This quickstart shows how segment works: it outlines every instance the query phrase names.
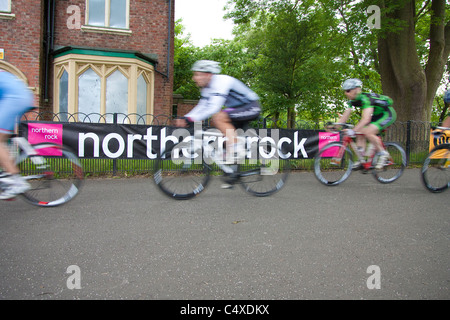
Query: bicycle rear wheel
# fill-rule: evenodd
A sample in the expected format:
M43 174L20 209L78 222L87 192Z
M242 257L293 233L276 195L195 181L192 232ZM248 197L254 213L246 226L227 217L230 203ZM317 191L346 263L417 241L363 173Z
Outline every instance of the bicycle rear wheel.
M385 149L389 154L390 156L385 165L382 169L377 169L373 167L371 171L373 175L379 182L384 183L390 183L398 179L402 175L404 170L406 166L406 154L402 147L395 143L389 142L385 144ZM378 155L375 155L373 159L373 165L375 166L378 160Z
M334 143L331 143L325 146L316 156L314 160L314 172L317 179L323 184L329 186L335 186L345 181L350 175L352 171L353 161L353 155L350 149L345 147L342 143L338 142ZM337 158L333 157L341 153L343 157Z
M421 178L422 182L427 190L434 193L442 192L443 191L450 187L450 144L441 144L432 150L424 161L421 172Z
M245 164L239 164L239 175L241 180L241 184L245 191L255 196L262 197L271 195L282 189L285 185L289 174L291 170L290 161L287 159L265 159L261 160L257 160L253 164L251 160L247 160Z
M42 144L33 145L34 150L38 152L38 155L27 155L22 153L17 159L16 163L24 177L31 186L30 190L22 194L26 201L34 205L44 207L55 207L66 203L74 198L80 191L84 178L84 174L82 166L79 160L71 150L66 147L59 145L44 143Z
M163 193L173 199L180 200L185 200L190 199L198 195L205 189L209 182L210 176L210 167L206 164L204 160L180 158L175 158L171 151L167 151L155 162L154 175L153 177L156 184Z

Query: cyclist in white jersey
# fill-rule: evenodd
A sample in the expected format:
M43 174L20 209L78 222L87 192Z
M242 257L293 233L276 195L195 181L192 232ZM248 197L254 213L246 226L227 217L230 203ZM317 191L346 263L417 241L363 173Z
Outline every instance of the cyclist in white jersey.
M0 192L0 200L10 199L28 190L30 186L20 174L20 172L11 157L7 145L7 141L10 135L14 133L15 126L19 117L28 110L32 108L33 101L32 94L20 79L8 72L0 70L0 170L0 178L3 186Z
M261 111L258 95L249 88L242 82L228 75L219 74L221 70L218 62L207 60L200 60L195 62L192 68L194 81L201 89L201 98L198 104L182 118L175 120L175 125L183 127L187 126L189 122L202 121L212 116L212 124L224 134L227 138L227 152L233 153L238 157L237 153L244 152L237 149L237 137L235 129L259 117Z

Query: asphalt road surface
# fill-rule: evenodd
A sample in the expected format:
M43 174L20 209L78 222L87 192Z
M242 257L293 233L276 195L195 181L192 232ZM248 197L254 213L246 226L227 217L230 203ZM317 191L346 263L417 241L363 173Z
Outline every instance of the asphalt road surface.
M419 169L408 169L398 181L388 185L379 184L371 175L354 174L340 186L330 187L321 185L310 172L292 174L285 188L271 197L259 198L246 194L240 187L229 190L220 190L220 182L216 177L206 191L193 200L183 201L172 200L160 193L149 178L87 180L79 196L65 206L54 208L38 208L30 205L20 198L15 201L0 201L0 299L201 299L294 299L450 299L450 293L450 189L441 194L431 194L420 184Z

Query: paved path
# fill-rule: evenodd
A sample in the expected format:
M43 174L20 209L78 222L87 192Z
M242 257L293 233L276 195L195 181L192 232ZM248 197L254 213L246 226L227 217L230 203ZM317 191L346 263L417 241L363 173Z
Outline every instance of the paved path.
M13 202L0 202L0 264L0 299L391 299L450 299L450 228L449 191L441 194L431 194L421 186L418 169L408 169L398 182L388 185L379 184L372 176L355 173L342 185L329 188L318 183L311 172L292 174L285 189L272 197L258 198L245 194L241 188L221 190L217 179L198 197L189 201L174 201L163 196L147 178L87 180L83 191L74 201L58 208L36 208L19 199Z

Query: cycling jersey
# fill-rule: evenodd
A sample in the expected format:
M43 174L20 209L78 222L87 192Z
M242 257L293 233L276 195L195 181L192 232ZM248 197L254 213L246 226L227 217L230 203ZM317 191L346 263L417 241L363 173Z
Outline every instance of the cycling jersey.
M245 120L254 118L258 116L260 112L260 108L257 102L259 99L258 95L250 89L242 82L230 76L224 75L218 75L214 74L208 86L201 89L201 98L197 106L184 116L191 121L200 121L206 119L220 111L224 106L226 111L230 116L230 118L235 118L235 120L244 120L244 118L237 115L245 115Z
M354 100L350 100L348 103L350 107L358 107L362 109L373 108L373 112L372 116L371 123L377 126L380 131L387 128L395 122L396 118L396 113L392 105L393 101L390 97L381 95L374 93L360 93Z
M9 134L13 133L15 125L19 117L27 111L32 108L33 100L32 94L27 88L23 81L10 73L2 70L0 70L0 133L4 133Z

